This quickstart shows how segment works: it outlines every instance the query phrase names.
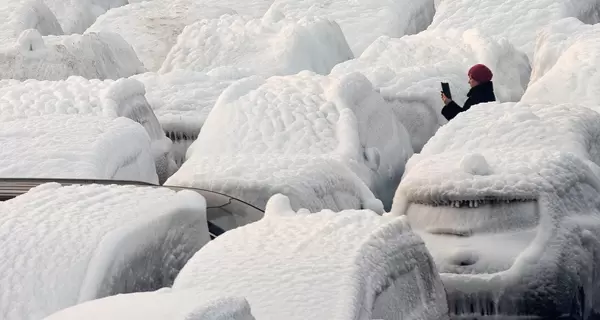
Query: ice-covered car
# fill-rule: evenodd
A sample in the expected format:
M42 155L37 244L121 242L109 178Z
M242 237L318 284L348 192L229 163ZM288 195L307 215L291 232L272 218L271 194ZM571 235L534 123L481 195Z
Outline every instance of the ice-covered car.
M478 105L463 113L439 130L418 155L413 156L407 164L407 170L395 196L392 215L406 215L411 225L424 240L435 261L447 291L451 316L473 316L480 319L486 316L537 316L545 319L565 316L576 319L591 319L600 315L600 267L598 257L600 253L600 148L600 114L585 107L577 105L530 105L522 103L492 103Z
M423 320L448 319L444 289L435 269L434 264L423 242L410 228L404 218L384 218L370 210L324 211L310 214L307 210L293 211L288 197L279 194L272 197L267 205L264 218L257 222L230 231L210 242L194 255L178 275L172 288L150 293L120 295L79 305L54 314L47 319L147 320L184 319L192 319L191 315L202 303L221 298L231 301L227 305L246 317L232 317L226 319L251 319L249 312L258 319L278 319L295 320L318 319L341 320L353 319L362 320L382 319ZM224 318L198 318L193 319L223 319ZM240 297L233 300L226 297Z
M313 211L325 209L336 210L367 208L382 212L382 202L389 207L396 187L403 172L405 162L413 153L405 127L396 120L390 107L362 74L356 73L339 77L324 76L306 71L295 75L268 78L250 77L235 82L222 93L207 119L198 138L187 151L187 161L165 184L209 189L233 195L262 208L273 194L281 193L290 197L294 209L306 208Z
M125 117L139 123L144 127L151 142L151 153L155 162L156 171L160 183L164 182L178 168L171 153L171 140L167 138L149 104L145 97L145 89L143 84L133 79L107 80L90 80L79 77L70 77L66 80L56 81L40 81L31 79L26 81L8 80L0 80L0 123L8 121L22 120L34 117L43 121L43 117L54 117L60 115L78 115L72 120L75 124L79 116L98 117L99 124L119 117ZM73 134L81 133L87 135L85 127L79 124ZM93 176L97 178L107 178L104 176ZM21 129L20 133L27 136ZM69 128L62 128L63 132ZM89 176L84 178L93 178Z

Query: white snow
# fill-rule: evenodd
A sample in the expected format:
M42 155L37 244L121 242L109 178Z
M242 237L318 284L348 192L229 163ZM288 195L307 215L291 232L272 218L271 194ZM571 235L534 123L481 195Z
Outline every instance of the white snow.
M600 252L600 226L598 197L600 193L600 155L598 142L600 114L583 106L574 104L534 105L523 103L490 103L475 106L468 112L461 114L437 132L418 155L414 155L407 164L407 170L397 190L391 215L407 215L412 227L423 237L439 268L448 294L451 313L460 313L525 315L533 310L527 307L536 301L536 312L567 312L580 287L587 300L582 308L585 313L598 308L600 286L595 275L598 266L594 257Z
M178 275L173 288L150 293L138 293L116 296L90 302L67 309L52 316L47 320L88 319L185 319L253 319L252 314L258 319L357 319L361 320L382 319L443 319L447 317L447 308L444 290L432 260L422 241L410 228L404 218L385 218L370 210L325 211L309 214L304 211L293 212L289 199L281 195L276 195L269 200L264 218L257 222L232 230L210 242L194 255ZM206 310L203 304L215 306L220 302L220 308L214 307L214 317L201 317L191 310ZM238 311L235 315L226 318L224 313Z
M39 319L59 310L85 301L118 293L152 289L167 285L193 253L209 241L204 200L199 194L191 191L176 192L163 188L105 185L70 186L62 187L56 183L49 183L35 188L23 195L0 204L0 237L4 240L0 249L2 257L11 257L0 261L0 285L3 289L0 301L0 315L2 319Z
M65 309L45 318L45 320L78 320L82 319L91 320L164 320L168 319L173 320L255 320L251 312L250 306L244 298L233 297L201 299L197 300L193 295L174 293L166 288L157 292L117 295L81 304Z
M74 178L130 180L154 183L158 182L150 141L147 134L139 124L125 118L109 119L86 116L60 115L31 116L25 119L0 122L0 177L7 178Z
M476 30L460 31L452 30L428 31L400 38L379 37L359 58L339 64L332 70L332 74L337 76L353 72L362 72L381 91L382 95L395 104L394 110L400 120L409 131L415 152L419 151L425 143L446 120L441 114L443 104L440 98L440 82L449 82L454 100L462 105L469 89L467 73L471 66L478 63L485 63L494 73L493 79L496 96L499 101L519 101L529 80L530 69L527 57L505 41L497 42L481 36Z
M43 0L2 0L0 3L0 48L16 40L22 32L28 29L36 29L41 35L59 35L64 33L55 16L46 5Z
M249 70L254 74L267 76L293 74L304 70L308 70L327 75L335 64L354 57L337 23L322 19L301 19L297 21L274 14L267 14L261 20L238 15L225 15L217 19L207 19L199 21L186 27L178 38L177 43L171 50L159 72L164 73L177 69L186 69L206 72L218 67L233 67Z
M288 198L279 194L270 199L263 220L232 230L212 241L190 259L175 281L173 288L174 293L193 292L200 297L212 297L230 295L246 297L257 319L407 319L431 319L444 318L446 311L445 294L432 261L421 239L413 233L403 218L383 218L370 210L324 211L307 215L305 211L293 211Z
M104 117L111 119L119 117L127 117L143 125L152 142L152 152L155 158L156 166L160 181L163 181L177 169L170 153L171 142L165 135L156 117L144 96L145 92L143 84L133 79L107 80L89 80L78 77L70 77L66 80L56 81L45 81L29 80L22 82L11 80L0 81L0 120L22 119L34 116L43 116L57 114L71 114L95 116L99 118Z
M64 30L65 34L71 34L76 33L81 34L89 27L93 24L97 17L102 15L110 9L122 6L128 3L128 0L43 0L54 14Z
M308 17L318 17L336 21L340 26L354 54L359 55L376 39L381 35L397 38L410 34L415 34L426 29L432 21L434 14L434 0L364 0L344 1L334 0L330 1L312 0L276 0L270 10L280 11L287 16L297 19Z
M173 1L149 1L131 4L118 8L110 10L99 18L86 32L111 32L119 34L131 45L146 68L151 71L156 71L160 68L169 52L177 40L177 36L183 31L184 27L199 20L217 18L224 14L234 14L235 11L219 6L207 6L203 1L183 0Z
M244 73L234 68L218 68L206 73L183 70L177 70L165 74L145 73L131 77L145 84L146 92L146 98L154 111L163 129L173 141L171 152L176 163L180 165L184 162L187 149L197 137L204 122L220 94L232 83L236 80L245 77Z
M365 77L357 73L338 78L323 76L306 71L292 76L262 78L252 77L237 81L223 92L207 119L198 138L188 150L187 160L179 171L168 180L167 184L199 187L224 192L263 207L269 197L276 193L283 193L291 197L295 209L306 208L313 210L328 208L339 210L365 207L380 210L380 203L373 198L373 193L385 203L390 204L393 191L403 173L405 160L413 153L406 129L395 120L392 109L374 89Z
M527 54L531 60L533 56L535 41L537 32L548 24L566 17L574 17L590 24L600 22L600 4L595 0L540 0L532 1L510 0L437 0L436 13L429 29L445 30L451 28L458 28L464 30L475 28L481 31L483 35L497 39L507 39L517 48Z
M564 19L548 26L541 32L537 42L534 64L534 76L522 100L530 103L549 103L553 104L568 103L576 103L585 105L595 110L600 111L599 105L600 97L596 89L600 83L600 79L598 75L600 60L598 56L600 52L600 25L586 25L575 19Z
M22 32L19 37L12 45L8 44L0 50L0 78L51 80L59 80L76 75L91 79L118 79L146 71L130 45L117 35L108 33L98 33L82 35L54 36L42 36L36 29L30 29Z

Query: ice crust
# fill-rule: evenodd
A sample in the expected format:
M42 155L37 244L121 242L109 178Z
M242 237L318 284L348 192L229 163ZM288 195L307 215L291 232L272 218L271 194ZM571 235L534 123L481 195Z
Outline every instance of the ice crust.
M338 76L354 72L362 72L384 96L395 105L394 110L398 118L409 131L415 152L419 151L427 140L434 134L439 126L447 122L441 114L442 103L440 99L440 82L449 82L454 100L462 105L466 99L466 95L469 89L467 72L471 66L477 63L485 63L495 74L493 81L496 96L499 101L519 101L529 81L530 69L527 57L505 41L498 42L484 37L475 30L460 31L451 29L442 31L428 31L400 38L380 37L357 58L337 65L332 71L332 75Z
M117 35L109 33L94 33L83 35L53 36L42 36L36 29L29 29L22 32L13 44L0 48L0 78L9 78L21 80L33 79L42 80L62 80L72 76L80 76L90 79L117 79L144 72L145 70L130 45Z
M548 26L540 32L537 42L534 63L534 76L522 100L529 103L559 104L564 103L575 103L582 104L595 110L600 111L598 104L600 100L596 89L599 84L598 70L600 47L600 25L589 26L575 19L564 19Z
M0 122L15 119L24 119L32 116L65 115L85 115L113 119L119 117L127 117L143 125L152 143L151 148L156 164L156 170L159 176L159 181L164 182L177 168L170 153L171 142L165 135L145 96L145 90L143 84L133 79L107 80L89 80L79 77L71 77L60 81L47 81L27 80L22 82L13 80L0 80Z
M55 16L46 5L43 0L3 0L0 4L0 47L5 46L10 43L15 41L23 31L30 29L36 29L42 35L62 35L63 31Z
M4 240L1 249L3 257L11 257L0 262L0 282L3 293L0 303L0 314L3 319L40 319L54 312L81 302L118 293L130 292L135 289L147 290L167 285L193 253L209 241L204 200L199 194L191 191L176 192L162 188L104 185L70 186L62 187L56 183L48 183L35 188L23 195L0 204L0 234Z
M492 103L477 106L458 116L440 130L425 146L420 154L412 157L407 164L407 171L396 193L391 215L407 215L412 227L422 236L436 262L446 289L451 314L501 315L505 316L528 315L547 316L580 312L586 317L598 313L600 285L596 255L600 252L600 202L600 155L598 144L600 114L579 104L534 105L523 103Z
M282 195L276 195L269 200L264 218L257 222L229 231L209 243L194 255L178 276L173 288L151 293L137 293L112 297L72 307L48 319L61 320L80 318L93 319L162 319L167 318L181 319L204 301L210 303L219 299L240 310L246 310L246 317L217 317L223 313L215 313L215 318L192 318L197 319L252 319L250 312L258 319L395 319L428 320L448 318L444 289L421 239L412 231L403 218L384 218L369 210L351 210L336 212L327 210L311 214L305 211L293 211L289 199Z
M435 13L433 0L366 0L344 1L294 0L276 0L269 10L280 12L286 16L298 19L309 17L319 17L338 22L350 46L355 55L359 56L374 40L383 35L395 38L410 34L415 34L426 29L431 22Z
M127 4L129 0L43 0L55 15L66 35L75 33L82 34L89 27L93 24L97 17L102 15L112 8L116 8Z
M404 196L409 201L438 202L452 200L472 200L487 196L503 199L530 199L542 193L557 192L570 188L578 179L582 179L588 172L585 166L581 167L581 163L588 160L600 163L599 153L589 144L600 132L596 129L600 114L582 106L570 104L552 105L531 105L524 103L489 103L475 106L439 130L418 155L414 155L407 163L406 172L396 194L395 202ZM472 162L473 157L480 158Z
M137 55L149 71L156 71L160 68L169 52L186 25L190 25L199 20L217 18L224 14L233 14L237 12L220 6L207 6L203 1L181 0L173 1L148 1L131 4L109 11L98 19L86 32L108 32L120 34L128 43L132 45Z
M10 121L2 121L0 128L0 177L7 178L65 178L110 179L142 181L152 183L158 182L150 141L147 134L139 124L124 118L108 119L86 116L58 115L45 115Z
M47 320L78 320L84 318L90 320L163 320L167 319L178 320L256 320L252 315L250 307L246 299L237 297L211 298L207 300L197 300L193 295L173 293L166 288L158 292L140 293L113 296L93 301L62 310L44 319Z
M223 92L207 119L198 138L187 151L188 160L177 173L168 180L168 184L208 188L240 197L263 208L267 199L275 193L283 193L291 197L295 210L304 207L314 211L329 208L333 210L365 208L382 209L368 205L376 203L373 193L385 203L390 202L392 195L388 193L396 186L403 171L405 161L413 153L406 129L395 120L392 109L374 89L365 77L357 73L338 78L322 76L306 71L292 76L264 78L252 77L235 82ZM330 206L332 196L336 206Z
M451 28L467 29L476 28L480 30L483 35L498 39L507 39L517 48L527 54L531 61L533 57L536 35L539 30L548 24L563 18L572 17L577 18L589 24L600 22L600 4L594 0L539 0L535 1L505 0L438 0L436 4L436 13L432 23L428 29L445 30Z
M327 75L335 64L354 57L339 26L335 22L318 18L294 20L273 14L258 19L237 15L224 15L217 19L208 19L199 21L186 27L167 56L159 74L178 69L187 69L195 71L206 72L219 67L233 67L250 70L252 74L268 76L294 74L304 70L308 70Z

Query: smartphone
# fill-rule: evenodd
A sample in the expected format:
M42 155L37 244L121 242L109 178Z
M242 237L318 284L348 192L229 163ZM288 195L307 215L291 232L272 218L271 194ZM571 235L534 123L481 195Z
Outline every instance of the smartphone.
M452 97L450 89L449 84L445 82L442 82L441 84L442 92L448 99L452 99Z

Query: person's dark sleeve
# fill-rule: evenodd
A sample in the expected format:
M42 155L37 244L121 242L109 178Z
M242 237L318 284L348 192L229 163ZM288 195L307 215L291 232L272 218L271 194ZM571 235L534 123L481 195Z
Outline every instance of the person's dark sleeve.
M444 117L449 121L453 119L458 114L464 110L453 101L452 101L445 106L444 106L441 112Z

